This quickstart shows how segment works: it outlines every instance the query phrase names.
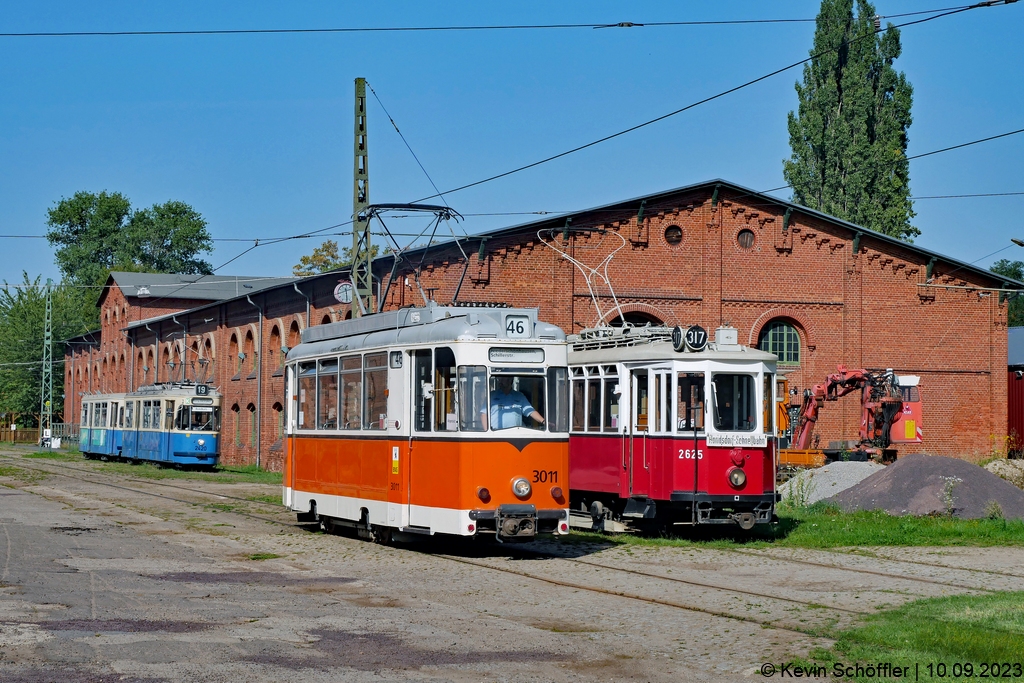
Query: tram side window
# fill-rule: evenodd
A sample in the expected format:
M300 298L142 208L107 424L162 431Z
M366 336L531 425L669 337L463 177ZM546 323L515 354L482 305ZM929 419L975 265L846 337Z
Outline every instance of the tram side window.
M190 423L190 410L189 406L183 405L178 407L177 413L175 418L174 429L184 431L189 429Z
M124 428L125 410L125 406L121 405L119 408L118 424L119 428Z
M572 383L572 431L584 431L586 411L585 406L586 386L585 381L582 377L582 368L573 368L574 377Z
M457 381L456 374L455 357L453 351L446 347L435 348L434 359L434 431L457 431L456 383Z
M488 409L487 374L485 366L459 366L458 371L458 389L460 416L460 431L486 431L486 426L484 417Z
M80 425L84 427L89 427L88 414L89 404L83 403L81 407L81 412Z
M763 431L767 434L774 434L774 416L776 408L773 395L774 381L774 375L769 374L765 374L763 378L764 398L762 406L763 416Z
M364 355L364 428L375 430L386 428L387 398L387 353L377 353Z
M604 419L604 431L609 432L618 432L620 411L619 410L620 388L617 378L606 378L604 381L604 401L603 405Z
M361 428L362 402L362 360L359 355L341 358L340 366L341 414L340 418L341 428L346 429L357 430Z
M142 429L149 429L151 425L152 415L152 402L147 400L148 401L143 401L142 422Z
M567 368L558 367L548 369L548 412L546 416L546 424L551 432L568 432L569 413L568 406L568 375Z
M413 352L413 367L414 429L418 431L429 432L431 428L432 402L432 351L420 349Z
M334 430L338 428L338 360L333 358L319 361L317 380L318 384L317 411L318 410L316 428L322 430Z
M700 431L704 429L704 387L705 377L704 373L677 373L677 427L678 431L695 430Z
M94 426L99 427L107 427L108 407L107 402L103 402L98 404L100 409L96 413L94 422Z
M172 429L174 413L174 409L175 401L165 401L164 424L163 429L168 431Z
M298 424L298 429L314 429L316 412L315 400L316 384L316 362L299 363L299 375L298 379L299 385Z
M597 432L601 431L601 379L594 377L587 380L587 422L586 431Z
M715 428L721 431L752 431L756 425L756 400L753 376L738 374L714 374L712 380L713 404L715 415Z
M134 409L135 401L127 401L125 408L125 428L129 429L133 428L133 423Z

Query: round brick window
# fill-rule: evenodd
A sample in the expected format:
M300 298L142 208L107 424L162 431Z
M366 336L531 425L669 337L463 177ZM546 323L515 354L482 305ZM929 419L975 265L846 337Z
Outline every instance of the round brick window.
M672 246L675 246L681 243L683 237L683 233L681 227L677 225L670 225L665 229L664 236L667 243Z
M753 247L755 240L755 235L753 231L748 229L742 229L737 236L737 241L739 246L744 249L749 249Z

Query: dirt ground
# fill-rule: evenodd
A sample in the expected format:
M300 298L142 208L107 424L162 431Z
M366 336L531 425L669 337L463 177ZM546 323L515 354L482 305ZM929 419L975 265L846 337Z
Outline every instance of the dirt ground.
M23 467L22 473L0 478L0 680L21 682L208 681L348 680L513 681L635 680L640 681L751 680L764 662L780 663L828 641L831 630L875 609L926 596L1018 588L1024 552L1017 549L906 549L848 553L778 549L741 551L627 546L553 540L518 549L489 543L427 543L391 547L313 531L278 506L238 499L279 494L278 487L193 481L147 481L99 472L93 463L26 460L0 450L0 468Z

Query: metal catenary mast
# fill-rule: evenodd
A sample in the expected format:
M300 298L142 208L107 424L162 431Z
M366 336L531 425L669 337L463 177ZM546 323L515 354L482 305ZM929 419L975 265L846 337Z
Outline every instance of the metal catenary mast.
M52 430L52 396L53 392L52 365L52 279L47 279L45 287L45 309L41 383L39 436L41 444L47 430Z
M372 288L370 218L366 211L369 204L369 190L366 103L366 82L364 78L355 78L354 162L353 227L353 238L351 276L354 291L352 299L352 317L355 318L375 310L372 298Z

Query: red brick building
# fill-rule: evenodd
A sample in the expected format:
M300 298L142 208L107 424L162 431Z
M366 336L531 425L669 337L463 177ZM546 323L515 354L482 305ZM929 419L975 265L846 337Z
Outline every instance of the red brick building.
M630 323L699 324L710 330L727 323L739 329L741 342L776 352L793 388L802 389L820 381L839 364L923 376L925 452L973 457L1006 450L1007 302L1000 288L1024 288L987 271L725 181L717 180L516 226L404 253L390 287L391 256L378 258L373 267L388 308L422 304L426 295L437 301L487 301L539 307L541 317L570 332L619 319L610 288L599 277L591 286L566 256L595 268L615 249L606 271L623 315ZM215 301L186 300L180 293L148 303L120 286L125 274L114 274L100 302L103 325L94 344L76 343L68 347L67 386L80 391L121 391L167 377L208 379L225 394L223 456L225 462L257 462L270 469L280 467L283 352L297 344L301 328L345 318L349 308L335 300L333 290L345 272L291 281L254 280L255 288ZM823 408L817 431L823 442L857 436L860 416L857 398L852 396ZM73 400L67 400L64 419L74 419Z

